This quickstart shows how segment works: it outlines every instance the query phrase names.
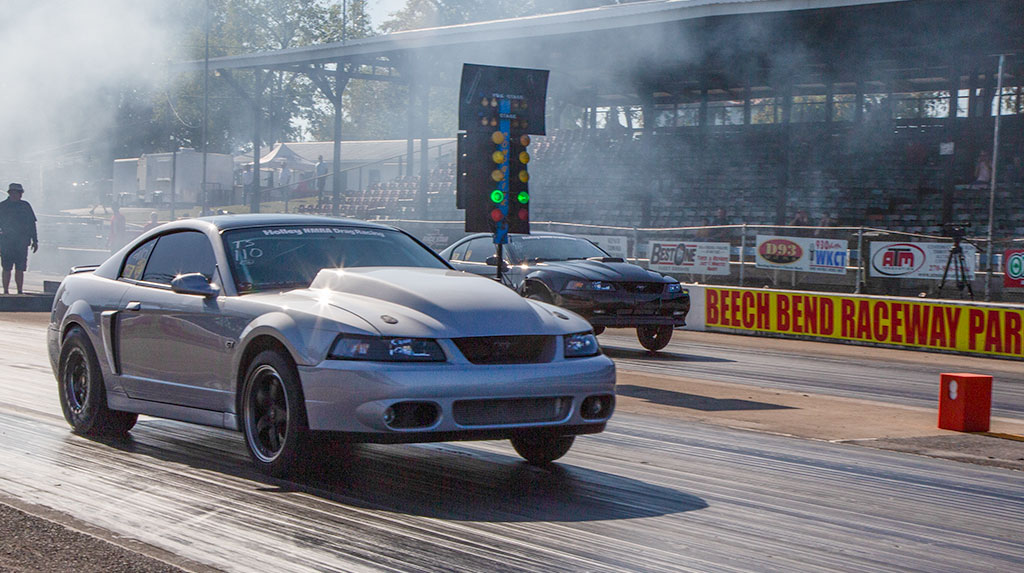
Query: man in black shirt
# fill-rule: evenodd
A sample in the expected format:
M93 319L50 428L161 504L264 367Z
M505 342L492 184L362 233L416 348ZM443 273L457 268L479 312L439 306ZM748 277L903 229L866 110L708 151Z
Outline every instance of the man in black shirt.
M12 267L15 271L14 275L18 295L23 293L24 272L27 265L28 249L30 245L34 254L38 248L38 241L36 227L36 218L33 210L28 202L22 200L24 189L20 183L11 183L8 190L9 197L0 203L0 254L0 265L2 265L2 278L4 294L8 294Z

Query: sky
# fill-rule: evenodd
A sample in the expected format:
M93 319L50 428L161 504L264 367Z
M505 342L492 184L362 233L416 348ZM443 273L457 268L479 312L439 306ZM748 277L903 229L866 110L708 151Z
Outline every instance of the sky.
M397 11L405 4L405 0L368 0L368 11L370 15L373 26L378 27L384 21L389 18L390 13Z

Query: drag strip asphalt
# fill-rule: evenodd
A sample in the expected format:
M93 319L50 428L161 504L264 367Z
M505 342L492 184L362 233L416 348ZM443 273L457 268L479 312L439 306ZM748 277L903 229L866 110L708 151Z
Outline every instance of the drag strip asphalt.
M655 412L635 406L618 412L603 434L581 437L565 459L541 469L522 462L506 442L455 443L358 447L291 481L265 478L251 469L240 433L144 417L126 440L91 440L72 434L60 414L55 382L44 351L45 320L0 315L0 449L0 498L16 499L26 507L41 507L175 556L183 569L314 571L1009 571L1024 563L1024 480L1021 472L855 446L717 426L670 416L670 404ZM632 356L628 344L610 344L602 334L602 342L616 360L656 364L656 360ZM723 358L691 345L684 352L707 360L745 360L738 349ZM891 364L878 358L876 378ZM1002 408L1013 414L1012 396Z

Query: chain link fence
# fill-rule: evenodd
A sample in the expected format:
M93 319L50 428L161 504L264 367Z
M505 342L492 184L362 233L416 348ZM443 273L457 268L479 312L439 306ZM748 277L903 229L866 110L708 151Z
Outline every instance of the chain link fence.
M531 230L561 232L590 238L612 254L690 283L846 293L1024 303L1024 239L998 239L989 244L986 238L964 235L959 241L953 240L963 229L951 228L942 236L895 231L876 227L833 227L754 225L739 224L666 228L635 228L553 222L532 222ZM428 221L382 220L405 229L438 251L466 234L461 221ZM827 264L810 264L801 269L799 262L777 257L775 263L758 254L758 246L779 238L777 245L801 245ZM713 264L695 264L694 257L714 258Z

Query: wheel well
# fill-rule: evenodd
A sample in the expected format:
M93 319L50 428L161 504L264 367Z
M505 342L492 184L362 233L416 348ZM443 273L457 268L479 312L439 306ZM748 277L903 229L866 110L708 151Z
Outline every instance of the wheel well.
M536 280L527 280L523 286L523 296L528 296L531 294L538 294L546 297L550 299L552 298L551 292L543 282Z
M84 330L84 327L77 322L73 321L67 324L64 328L61 334L61 344L65 340L70 332L74 328L79 328Z
M240 396L245 376L250 364L256 356L265 350L274 350L278 352L290 362L294 365L294 361L284 344L272 336L268 335L260 335L253 339L246 348L239 362L239 367L236 376L236 385L235 389L236 397L236 412L241 413Z

